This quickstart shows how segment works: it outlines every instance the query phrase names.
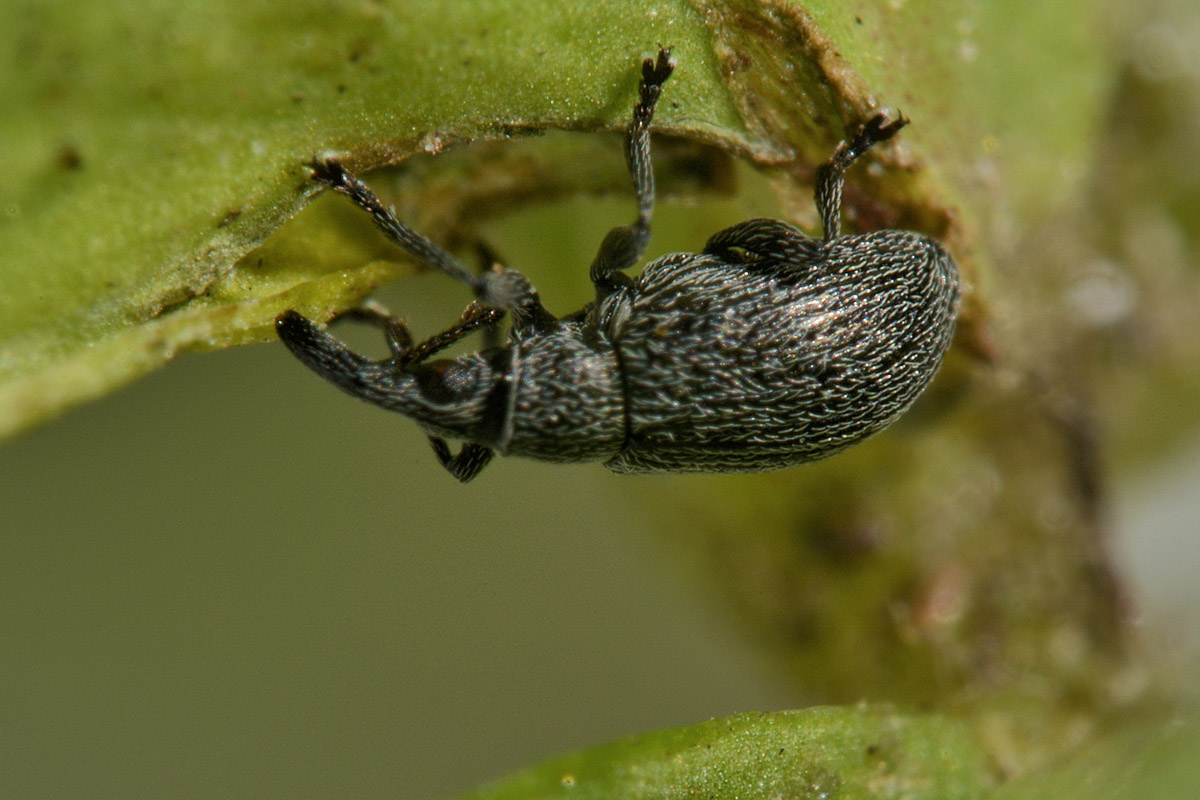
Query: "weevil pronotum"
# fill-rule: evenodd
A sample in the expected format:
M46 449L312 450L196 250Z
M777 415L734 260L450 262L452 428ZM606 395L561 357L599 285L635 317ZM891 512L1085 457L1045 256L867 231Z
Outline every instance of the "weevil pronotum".
M312 162L313 177L361 206L390 240L423 263L467 284L477 296L454 326L426 341L415 344L402 321L367 307L356 312L382 325L392 356L379 362L361 357L293 310L276 319L277 334L301 362L354 396L410 416L427 432L439 462L462 482L474 478L496 452L558 462L600 461L617 473L754 471L779 469L829 456L890 425L930 383L950 343L960 300L956 264L938 242L920 233L890 230L842 236L839 223L844 172L868 148L895 135L908 121L879 112L840 145L817 173L815 199L825 232L819 240L780 220L752 219L714 234L700 253L674 253L650 262L635 279L623 272L638 262L648 243L655 188L650 156L650 122L664 85L675 68L668 48L643 62L639 94L626 135L626 156L637 199L637 220L607 233L590 268L596 298L576 313L556 319L542 304L535 289L519 271L498 267L476 275L445 250L406 226L332 156ZM506 312L512 321L505 345L448 360L430 357L480 327L493 326ZM464 442L452 456L447 438Z

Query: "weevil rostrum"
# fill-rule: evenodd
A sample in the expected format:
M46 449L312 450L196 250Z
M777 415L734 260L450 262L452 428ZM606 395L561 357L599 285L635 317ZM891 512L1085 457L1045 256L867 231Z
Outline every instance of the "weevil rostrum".
M390 240L424 264L468 284L476 296L455 326L416 344L402 321L368 306L355 313L382 326L392 357L375 362L357 354L293 310L276 319L276 332L299 361L354 396L409 416L428 434L438 461L460 482L474 479L496 452L556 462L599 461L616 473L761 471L780 469L830 456L890 425L930 383L951 341L959 303L958 271L940 243L920 233L887 229L856 235L840 234L843 173L871 146L892 137L909 121L879 113L839 146L817 172L815 202L825 230L819 240L778 219L751 219L714 234L700 253L674 253L652 261L634 279L623 272L638 262L648 244L655 189L650 157L650 124L664 84L675 69L668 48L643 62L639 93L626 134L626 157L637 199L637 220L607 233L589 270L596 298L578 312L556 319L542 304L534 287L520 272L500 267L475 274L445 250L406 226L332 156L313 160L313 178L356 202ZM507 313L511 323L505 344L451 359L430 358L474 330L495 325ZM464 443L453 455L446 439Z

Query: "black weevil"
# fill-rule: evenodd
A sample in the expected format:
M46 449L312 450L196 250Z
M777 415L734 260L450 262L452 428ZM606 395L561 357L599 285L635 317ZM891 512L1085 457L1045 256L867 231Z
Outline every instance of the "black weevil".
M454 327L426 341L414 343L402 321L367 307L356 312L382 325L393 356L376 363L356 354L293 310L275 320L278 335L297 358L348 393L413 418L429 436L438 461L462 482L474 478L496 452L559 462L601 461L615 473L769 471L827 457L886 427L907 409L933 378L951 341L960 298L955 263L937 241L916 232L881 230L859 235L840 235L841 196L845 170L872 145L895 135L908 121L878 113L838 148L817 174L815 199L825 231L819 240L780 220L753 219L714 234L701 253L672 253L649 263L635 279L622 272L638 262L648 242L654 195L649 129L654 107L675 66L666 48L643 62L638 102L627 130L626 155L638 202L637 221L608 232L590 269L596 300L560 320L547 311L523 274L501 267L476 275L443 249L409 228L332 157L314 159L313 176L368 211L383 234L420 261L468 284L477 296ZM453 359L429 358L472 331L497 323L506 311L512 320L506 344ZM453 456L445 439L462 440L462 448Z

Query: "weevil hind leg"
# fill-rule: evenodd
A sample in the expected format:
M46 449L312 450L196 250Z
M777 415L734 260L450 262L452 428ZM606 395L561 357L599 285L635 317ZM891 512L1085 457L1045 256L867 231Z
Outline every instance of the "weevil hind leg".
M854 136L841 142L830 159L818 169L815 192L816 205L822 220L825 243L840 237L840 220L845 171L864 153L875 144L891 138L910 122L898 111L894 119L887 112L879 112L860 127Z

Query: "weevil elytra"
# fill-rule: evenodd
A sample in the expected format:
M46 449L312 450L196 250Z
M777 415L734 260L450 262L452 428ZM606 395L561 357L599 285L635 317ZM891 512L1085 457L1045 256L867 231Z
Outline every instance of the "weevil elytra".
M844 171L871 146L892 137L909 121L879 113L841 144L817 173L815 199L825 232L819 240L778 219L751 219L715 234L700 253L677 253L658 258L633 279L623 271L639 262L648 242L655 189L650 157L650 125L656 103L675 66L665 48L643 62L637 102L626 135L626 156L638 204L635 222L609 231L589 269L596 299L574 314L557 319L546 310L530 282L518 271L498 267L476 275L444 249L407 227L332 156L313 160L313 178L358 203L390 240L423 263L467 284L477 296L454 326L427 341L415 344L402 321L366 307L355 313L380 323L393 355L379 362L361 357L293 310L276 319L277 334L300 361L350 394L413 418L429 436L439 462L462 482L474 478L496 452L558 462L600 461L617 473L754 471L779 469L829 456L890 425L931 381L951 341L960 298L955 263L938 242L920 233L891 230L843 236L839 229ZM430 357L474 330L494 325L506 312L512 321L505 345L448 360ZM446 439L462 440L460 452L451 455Z

